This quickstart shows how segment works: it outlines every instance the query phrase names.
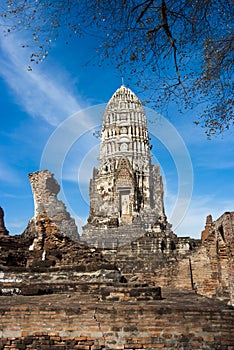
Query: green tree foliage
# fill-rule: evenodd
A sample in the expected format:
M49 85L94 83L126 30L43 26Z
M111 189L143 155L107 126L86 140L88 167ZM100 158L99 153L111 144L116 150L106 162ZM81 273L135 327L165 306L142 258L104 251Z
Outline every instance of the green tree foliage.
M82 36L88 35L94 37L97 44L97 58L101 61L108 59L115 63L125 77L138 77L137 84L140 90L146 91L152 106L156 107L167 106L169 102L176 102L180 110L192 108L198 105L200 113L196 123L204 126L208 135L220 132L233 125L233 102L232 98L233 84L233 58L232 51L234 38L232 25L233 17L233 7L232 0L63 0L47 1L43 0L24 0L20 1L6 1L8 9L2 10L5 32L26 29L31 31L34 45L31 61L37 63L47 56L49 48L56 38L62 35L67 43L73 35L78 39Z

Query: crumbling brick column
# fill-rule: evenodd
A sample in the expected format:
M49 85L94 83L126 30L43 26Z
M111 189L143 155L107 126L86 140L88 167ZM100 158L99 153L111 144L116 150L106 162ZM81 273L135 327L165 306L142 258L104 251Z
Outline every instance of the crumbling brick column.
M4 236L8 235L9 231L6 229L4 221L4 212L1 206L0 208L0 236Z
M43 170L28 174L31 185L33 194L34 202L34 216L31 220L25 232L26 236L36 230L36 236L40 236L42 234L41 229L38 232L38 227L44 227L44 221L49 222L53 227L53 232L57 229L59 232L75 241L79 241L79 236L76 224L74 219L70 215L67 211L65 206L63 202L57 199L57 195L60 191L60 187L53 174L47 170Z

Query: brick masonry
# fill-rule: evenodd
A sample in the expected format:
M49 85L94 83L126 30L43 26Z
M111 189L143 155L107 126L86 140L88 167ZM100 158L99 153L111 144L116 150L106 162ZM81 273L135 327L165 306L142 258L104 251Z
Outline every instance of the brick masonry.
M60 186L54 177L52 173L47 170L43 170L28 174L29 178L32 189L34 201L34 217L30 221L24 233L26 235L32 235L39 236L35 238L41 239L42 232L44 229L44 217L49 217L51 223L57 231L59 231L65 236L69 237L75 241L79 241L79 236L76 224L74 219L70 215L65 206L63 202L57 199L57 195L60 190Z
M1 315L0 326L0 349L4 350L43 349L59 350L78 349L88 350L101 349L165 349L171 350L178 349L207 349L234 350L234 325L233 321L234 309L220 302L216 302L192 293L178 292L174 291L170 293L165 293L163 300L145 301L100 302L87 295L83 298L74 294L69 297L65 295L28 297L18 296L12 300L6 297L1 297L0 311Z
M180 237L169 235L163 235L163 231L149 233L130 243L121 247L116 250L104 250L103 253L107 259L111 259L115 261L117 266L127 279L134 279L140 282L156 283L162 287L177 288L189 290L194 290L198 293L211 298L218 298L227 302L233 305L234 267L233 259L234 253L234 212L226 212L214 222L210 215L208 218L209 225L206 224L206 237L202 232L202 243L198 240L194 240L187 237Z
M169 264L163 268L154 272L157 282L161 286L168 286L185 289L193 289L200 294L205 295L208 297L219 298L227 301L232 305L234 305L234 224L234 212L226 212L221 217L209 224L209 230L202 244L198 249L194 251L188 256L181 259L175 264Z

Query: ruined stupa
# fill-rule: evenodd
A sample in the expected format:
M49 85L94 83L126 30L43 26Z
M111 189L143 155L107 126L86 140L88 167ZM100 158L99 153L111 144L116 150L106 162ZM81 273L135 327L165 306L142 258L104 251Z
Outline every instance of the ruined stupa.
M60 190L60 186L54 176L54 174L47 170L41 170L29 174L28 176L31 184L34 201L34 216L29 222L27 227L24 232L24 237L30 237L35 236L34 248L42 249L41 245L45 239L46 232L59 232L64 236L69 238L76 242L79 241L79 235L75 221L70 215L62 201L56 197Z
M147 230L151 230L159 225L169 227L165 216L163 196L163 185L159 165L153 165L151 161L151 150L150 141L145 112L139 99L130 89L123 85L113 94L108 103L103 117L100 148L99 167L93 169L93 176L90 182L90 211L87 225L83 229L82 239L91 244L98 245L97 241L101 242L102 246L104 241L111 244L125 243L130 241L143 235Z

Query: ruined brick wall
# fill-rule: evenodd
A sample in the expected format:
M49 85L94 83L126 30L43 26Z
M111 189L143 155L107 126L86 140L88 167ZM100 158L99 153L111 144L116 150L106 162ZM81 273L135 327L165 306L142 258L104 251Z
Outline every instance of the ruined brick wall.
M216 234L217 240L217 248L219 252L220 259L221 265L222 278L226 285L228 284L229 291L230 295L230 301L233 306L234 304L234 212L225 212L219 219L214 222L214 226ZM224 258L226 254L226 260ZM227 265L226 263L227 260Z
M104 248L111 249L115 249L119 246L126 244L128 244L133 241L140 237L141 237L145 234L145 230L142 228L140 222L139 224L135 224L129 225L126 230L126 226L102 228L96 227L89 225L86 232L82 234L80 240L91 246L106 249Z
M165 300L137 302L120 302L104 303L91 301L88 296L83 300L74 296L67 298L56 296L46 296L26 298L18 296L14 299L14 303L5 297L2 297L0 308L1 317L0 322L0 350L7 350L48 349L55 350L68 350L81 349L86 350L113 349L165 349L169 350L182 349L190 350L199 349L234 350L234 330L233 317L234 309L223 304L208 300L192 294L178 294L165 295Z
M200 240L192 239L188 237L178 237L166 228L165 230L158 224L151 232L147 232L143 236L124 245L119 247L116 251L103 251L103 253L106 257L110 256L116 263L123 274L130 275L136 274L143 279L145 278L145 273L153 273L157 268L161 268L166 265L171 264L176 265L179 260L188 255L200 245ZM125 234L128 235L129 230L125 230Z
M201 237L203 243L207 238L209 235L212 224L212 215L208 215L206 219L206 224L204 229L201 234Z
M75 241L79 241L79 236L76 225L74 220L67 211L65 206L63 202L57 199L57 195L60 191L60 187L56 180L54 179L54 175L47 170L43 170L28 174L31 185L33 194L34 202L34 217L30 222L28 227L25 233L30 235L30 231L33 231L36 225L40 226L41 217L46 215L50 220L53 225L64 235L69 237Z
M187 256L174 262L170 262L164 267L155 270L153 275L149 276L148 280L156 279L158 285L163 286L185 289L194 289L198 293L212 298L217 297L224 300L234 306L234 258L234 212L229 213L224 213L218 220L210 222L209 216L209 223L207 232L202 232L203 241L202 245L197 250L193 251Z
M192 279L193 287L198 293L211 297L219 297L229 301L234 306L234 258L234 212L231 213L225 213L217 220L209 224L209 232L204 239L202 246L198 250L198 251L191 254L189 261L183 260L179 263L177 269L178 273L177 276L182 276L182 272L185 265L190 265L190 274ZM175 284L178 281L175 276Z
M216 251L216 240L210 237L210 240L196 251L190 254L190 256L184 258L177 262L168 264L164 268L155 270L155 277L160 286L174 287L188 290L193 289L197 291L197 293L211 297L215 297L217 296L224 297L224 285L221 285L220 267ZM227 294L225 299L228 299ZM225 287L227 287L226 283Z
M10 288L10 290L16 288L20 291L33 288L36 284L39 289L47 289L43 285L47 286L53 292L54 289L63 291L63 284L79 283L80 280L87 283L101 281L109 282L112 281L119 281L122 277L115 264L109 261L105 260L101 252L73 241L66 237L59 237L53 234L48 241L46 238L46 243L43 247L47 250L41 251L30 249L30 240L26 239L21 236L10 236L2 237L0 241L0 296L3 288Z
M234 305L233 295L234 281L234 212L230 213L225 213L217 220L213 222L211 216L208 217L208 221L206 227L202 234L202 243L200 246L200 241L165 233L160 229L156 232L149 233L127 245L122 246L115 252L105 251L105 256L115 260L122 273L129 279L134 278L140 282L144 282L155 283L162 287L168 287L179 288L183 290L194 290L198 293L211 298L219 298Z
M8 235L9 232L8 231L5 226L4 219L4 212L2 208L0 206L0 236L4 236Z

